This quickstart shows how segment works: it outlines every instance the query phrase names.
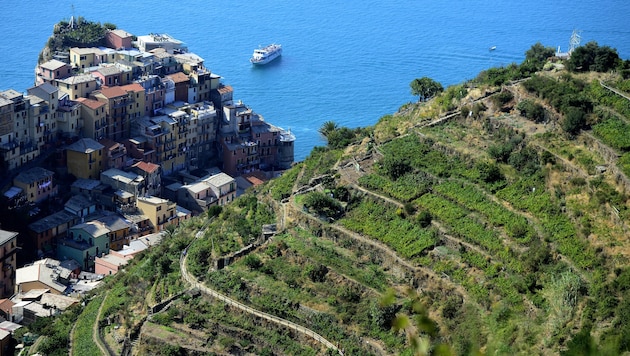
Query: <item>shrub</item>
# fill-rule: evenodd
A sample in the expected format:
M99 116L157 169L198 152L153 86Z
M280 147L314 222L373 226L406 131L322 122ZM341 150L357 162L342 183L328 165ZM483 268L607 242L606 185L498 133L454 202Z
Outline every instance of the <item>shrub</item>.
M343 210L343 209L340 203L328 195L320 192L311 192L306 195L303 200L303 203L307 208L312 209L316 213L328 217L335 217L339 215Z
M537 123L543 122L546 118L546 112L543 106L528 99L522 101L517 105L517 109L519 110L522 115L528 119Z
M428 227L431 223L432 219L432 216L428 210L422 210L417 216L416 220L420 226L424 228Z

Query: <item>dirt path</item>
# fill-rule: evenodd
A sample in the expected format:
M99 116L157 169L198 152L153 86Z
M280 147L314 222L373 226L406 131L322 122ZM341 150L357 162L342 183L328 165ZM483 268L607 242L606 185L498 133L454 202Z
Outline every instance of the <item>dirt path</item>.
M102 301L97 313L97 316L93 326L93 340L100 350L103 355L111 355L111 354L104 344L104 343L100 336L99 329L99 324L101 312L105 301L109 295L109 291L108 291Z
M319 342L327 348L335 350L339 355L343 356L343 352L336 345L315 332L314 331L292 322L264 312L255 309L228 297L202 284L191 274L187 270L187 254L182 254L180 261L180 268L183 278L193 286L197 288L204 293L225 303L236 308L260 318L270 321L277 324L294 330Z

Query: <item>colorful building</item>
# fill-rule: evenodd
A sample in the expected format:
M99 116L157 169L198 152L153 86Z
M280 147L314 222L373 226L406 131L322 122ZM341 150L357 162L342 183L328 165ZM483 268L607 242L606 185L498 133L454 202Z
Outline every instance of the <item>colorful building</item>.
M66 150L68 172L77 178L90 179L100 179L100 172L103 170L104 146L91 138L83 138L72 144L67 147Z
M16 264L17 240L18 233L10 231L2 230L0 228L0 298L10 297L14 292Z
M14 186L20 188L24 191L28 201L38 203L46 199L51 196L55 196L57 193L57 186L54 185L53 178L54 173L53 172L40 167L35 167L19 173L13 181Z

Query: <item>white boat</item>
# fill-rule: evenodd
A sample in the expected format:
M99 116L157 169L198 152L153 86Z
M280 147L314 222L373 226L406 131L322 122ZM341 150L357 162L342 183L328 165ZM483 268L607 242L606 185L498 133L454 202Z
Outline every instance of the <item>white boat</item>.
M255 49L251 58L250 59L250 63L257 65L262 65L268 63L281 56L282 52L282 46L279 44L272 44L261 48Z
M498 46L493 46L489 48L490 51L494 51L497 47Z

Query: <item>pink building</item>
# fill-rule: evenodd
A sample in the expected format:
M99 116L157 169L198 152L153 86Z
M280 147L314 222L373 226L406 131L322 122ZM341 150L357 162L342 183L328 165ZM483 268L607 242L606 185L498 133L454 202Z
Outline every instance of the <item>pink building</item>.
M106 46L110 48L117 49L126 48L132 48L132 37L133 35L123 30L119 29L108 31L105 37Z
M52 59L48 61L38 65L36 68L36 85L47 83L53 83L55 79L62 79L70 77L72 74L72 70L70 65L55 59Z
M122 249L118 251L110 250L109 254L95 257L95 273L97 274L110 275L115 274L127 264L129 260L133 259L138 254L161 240L161 234L155 234L149 235L140 239L133 240L129 242L129 245L124 245Z

